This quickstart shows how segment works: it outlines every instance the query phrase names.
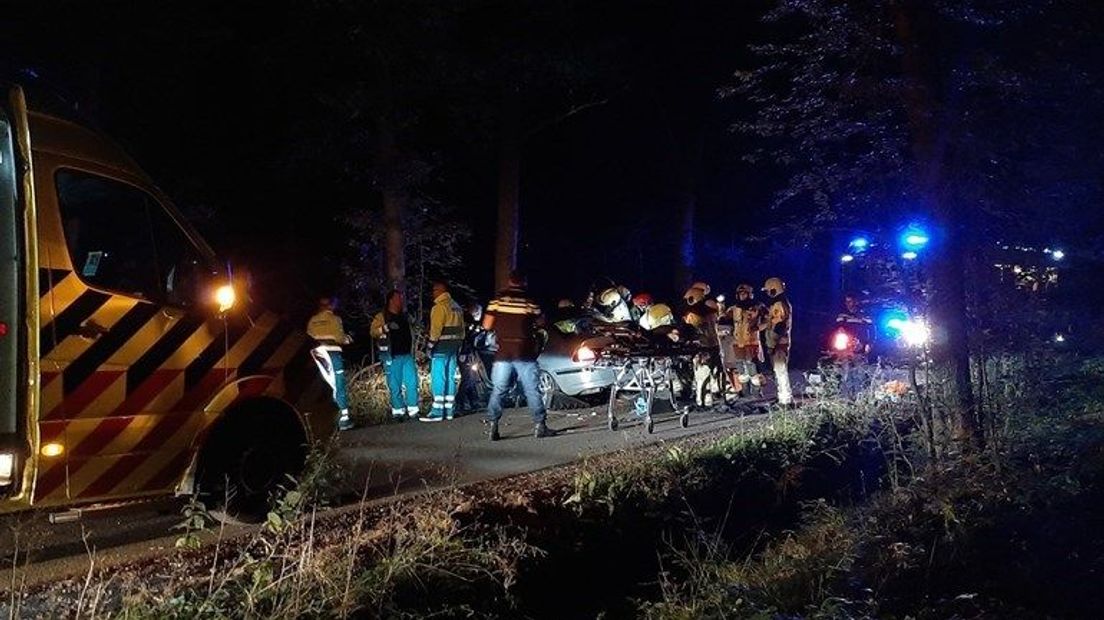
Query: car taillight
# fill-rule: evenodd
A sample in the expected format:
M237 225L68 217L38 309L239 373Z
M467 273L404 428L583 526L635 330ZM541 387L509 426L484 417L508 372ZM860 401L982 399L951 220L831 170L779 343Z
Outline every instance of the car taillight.
M596 353L588 347L584 345L578 348L573 357L574 362L592 362L596 360Z
M847 351L851 346L851 338L845 331L839 331L834 334L832 345L833 349L837 351Z

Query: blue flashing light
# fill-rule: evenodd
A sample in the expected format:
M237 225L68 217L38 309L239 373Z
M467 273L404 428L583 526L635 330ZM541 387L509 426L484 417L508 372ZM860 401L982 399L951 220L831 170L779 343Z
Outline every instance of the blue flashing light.
M886 311L882 316L880 323L885 330L894 333L898 333L908 324L909 316L905 311L896 309Z
M914 260L918 257L918 253L914 251L907 251L902 253L901 257L906 260Z
M850 249L858 253L866 250L869 246L869 241L867 238L859 236L851 240L848 246Z
M1055 249L1050 254L1052 259L1056 261L1062 261L1065 257L1065 253L1061 250Z
M855 257L853 255L849 254L843 254L840 258L840 262L843 263L849 263L853 261Z
M906 251L917 252L926 246L930 241L930 235L920 226L914 224L907 227L902 234L900 238L900 242L902 249Z

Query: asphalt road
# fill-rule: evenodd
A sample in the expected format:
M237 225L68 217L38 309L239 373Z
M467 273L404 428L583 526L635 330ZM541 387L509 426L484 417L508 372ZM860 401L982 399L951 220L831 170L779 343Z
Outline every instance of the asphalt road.
M623 421L617 431L608 431L604 407L549 413L549 426L562 431L557 437L542 439L533 438L533 423L526 409L508 410L501 424L501 441L489 442L481 415L464 416L448 422L422 423L415 420L347 431L340 438L340 463L344 471L343 494L350 502L362 496L378 502L423 490L481 481L535 471L597 455L741 424L746 416L727 412L690 413L688 428L680 428L677 414L657 413L654 433L649 435L640 420ZM172 547L176 537L172 527L181 522L181 501L174 500L84 514L79 521L51 525L47 514L33 513L4 517L0 535L0 557L7 567L0 575L0 584L12 583L12 565L23 578L32 573L51 575L78 574L87 568L90 554L95 554L98 564L156 554Z

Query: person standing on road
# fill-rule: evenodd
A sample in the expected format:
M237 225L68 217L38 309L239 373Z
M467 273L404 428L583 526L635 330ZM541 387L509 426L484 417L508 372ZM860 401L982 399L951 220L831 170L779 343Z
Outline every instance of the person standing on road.
M735 304L727 311L732 317L734 329L734 343L736 358L735 384L740 398L761 393L763 380L757 369L763 359L760 344L760 333L765 327L764 319L766 314L761 304L754 299L754 291L752 285L744 283L736 288Z
M453 299L446 284L440 280L432 284L433 306L430 313L430 324L428 337L431 365L431 391L433 395L433 403L430 414L419 419L426 422L434 422L453 419L457 387L456 377L458 358L465 334L463 311Z
M767 312L768 327L765 331L767 352L772 365L777 387L778 401L780 405L792 405L793 398L788 369L789 354L791 348L792 318L792 307L785 294L785 283L779 278L773 277L766 280L763 289L769 297Z
M311 317L307 326L307 334L315 341L316 345L311 354L322 371L323 377L332 388L334 401L339 410L338 426L339 430L348 430L353 426L348 407L345 372L341 347L352 343L352 338L345 333L342 320L336 314L337 302L335 298L324 297L319 300L318 312Z
M534 433L537 438L551 437L558 433L546 426L546 414L538 382L538 337L536 332L542 321L542 309L527 295L525 278L519 272L512 272L507 286L488 306L483 321L483 328L495 331L498 347L491 373L492 389L488 405L489 435L491 441L499 440L499 421L502 415L502 399L515 375L521 385L535 424Z
M418 380L415 362L413 355L413 340L409 317L405 312L403 294L397 290L393 290L388 294L385 309L374 317L370 329L372 337L376 340L377 349L385 375L390 398L392 418L398 420L408 417L417 417L419 413L418 398Z

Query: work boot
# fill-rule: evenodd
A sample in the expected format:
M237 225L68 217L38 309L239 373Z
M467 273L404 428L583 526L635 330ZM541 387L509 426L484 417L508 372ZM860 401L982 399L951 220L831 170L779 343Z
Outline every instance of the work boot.
M498 421L492 421L490 422L489 437L491 442L500 440L499 428Z
M546 438L556 436L559 432L547 427L546 423L542 421L535 426L534 436L537 438Z
M348 410L346 409L341 411L338 420L338 429L342 431L353 429L354 425Z

